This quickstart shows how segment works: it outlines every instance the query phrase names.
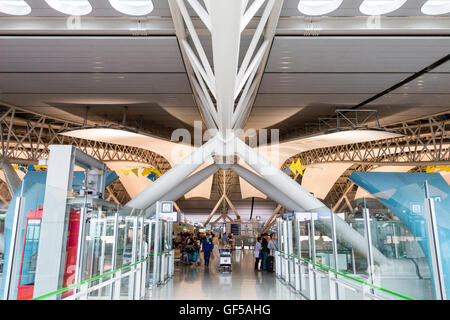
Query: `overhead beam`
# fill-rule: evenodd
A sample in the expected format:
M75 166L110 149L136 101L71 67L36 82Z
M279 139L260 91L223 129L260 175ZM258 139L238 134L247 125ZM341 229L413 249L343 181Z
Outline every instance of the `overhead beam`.
M176 32L172 17L149 17L136 19L129 17L101 17L87 16L81 17L79 21L68 22L67 17L40 17L32 16L24 17L4 17L0 18L0 35L9 36L13 35L24 36L60 35L65 36L156 36L175 36ZM350 17L322 17L318 19L307 18L300 16L280 17L276 30L275 35L303 36L312 34L320 36L373 35L404 35L429 36L450 35L450 17L431 17L425 15L410 17L380 17L379 24L371 17L360 16ZM191 17L192 22L199 35L209 35L209 30L203 23L202 19L198 17ZM253 17L242 34L254 34L261 17Z
M206 225L210 222L212 218L215 214L218 209L224 200L225 195L222 195L220 199L217 202L210 214L205 222L205 226Z

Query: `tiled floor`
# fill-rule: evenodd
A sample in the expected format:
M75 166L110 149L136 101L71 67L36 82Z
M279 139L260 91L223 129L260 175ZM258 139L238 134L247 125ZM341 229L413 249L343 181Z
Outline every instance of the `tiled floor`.
M234 251L233 258L233 268L231 273L220 273L218 270L218 258L216 255L210 263L210 268L204 268L202 260L198 266L192 265L189 266L177 263L175 269L175 275L166 285L147 291L147 299L162 300L166 299L173 300L183 299L194 300L203 300L216 299L220 300L233 299L266 300L287 299L291 300L298 299L302 299L302 297L276 279L275 273L261 272L254 271L254 264L253 251L243 250Z

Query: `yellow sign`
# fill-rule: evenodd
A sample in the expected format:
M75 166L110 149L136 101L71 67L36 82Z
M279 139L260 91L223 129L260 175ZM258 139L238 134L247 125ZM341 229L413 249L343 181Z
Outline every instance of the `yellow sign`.
M427 166L426 168L426 172L428 173L432 173L437 171L441 171L450 172L450 166Z
M301 158L298 158L296 163L295 164L293 160L289 168L295 175L298 173L302 175L303 177L304 169L305 171L306 167L302 166L300 159Z

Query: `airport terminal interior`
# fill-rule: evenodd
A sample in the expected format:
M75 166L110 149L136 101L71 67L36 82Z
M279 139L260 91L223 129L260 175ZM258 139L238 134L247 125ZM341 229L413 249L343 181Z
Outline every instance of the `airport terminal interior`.
M0 0L0 300L450 300L450 0Z

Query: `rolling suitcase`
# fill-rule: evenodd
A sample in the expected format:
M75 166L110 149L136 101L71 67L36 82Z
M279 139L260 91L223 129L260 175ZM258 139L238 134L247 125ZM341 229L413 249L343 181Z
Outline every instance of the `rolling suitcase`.
M268 272L273 272L274 270L274 256L268 256L266 262L266 268Z

